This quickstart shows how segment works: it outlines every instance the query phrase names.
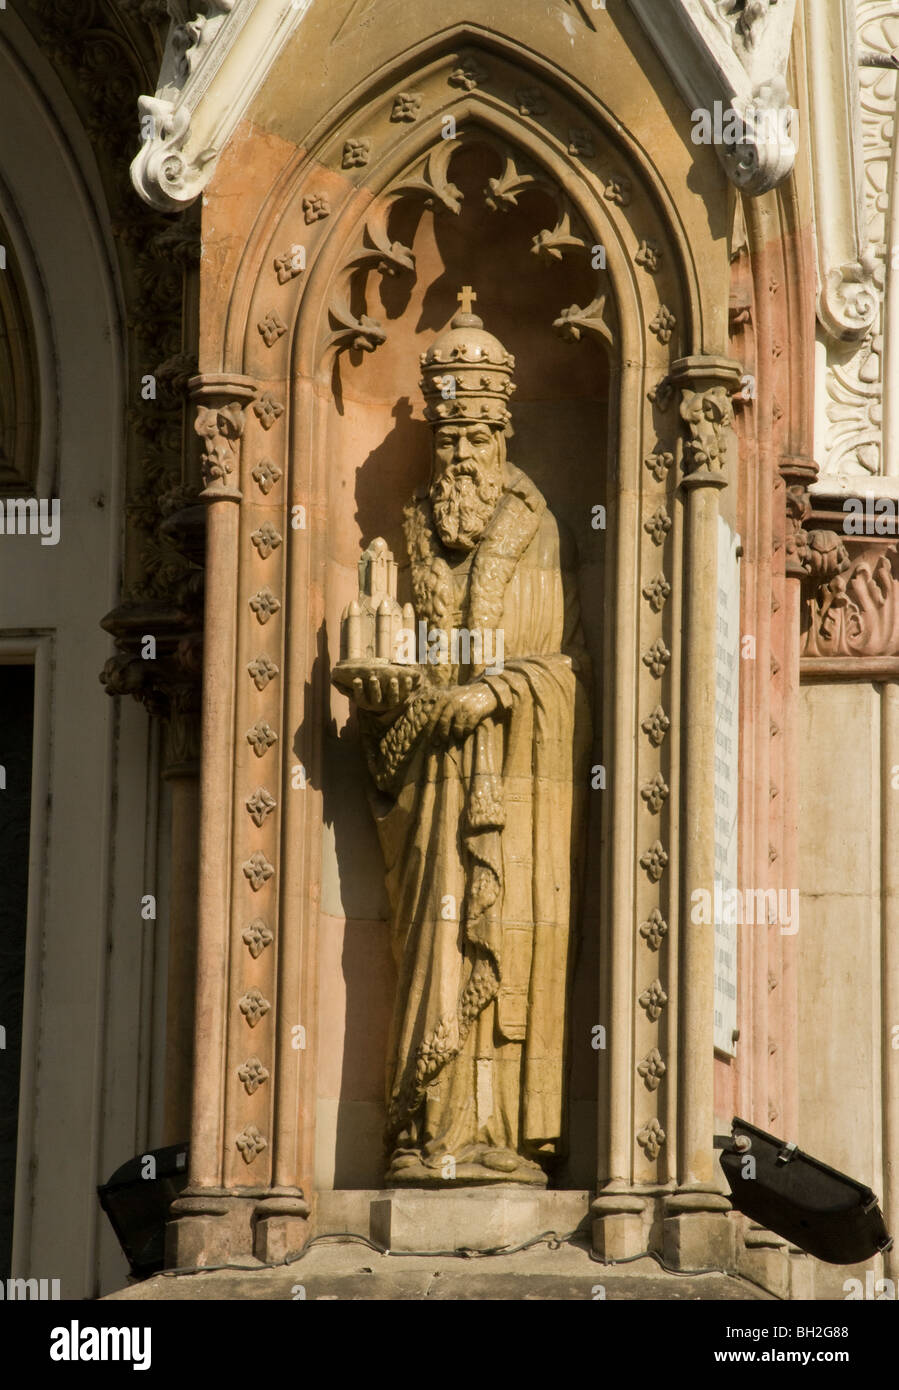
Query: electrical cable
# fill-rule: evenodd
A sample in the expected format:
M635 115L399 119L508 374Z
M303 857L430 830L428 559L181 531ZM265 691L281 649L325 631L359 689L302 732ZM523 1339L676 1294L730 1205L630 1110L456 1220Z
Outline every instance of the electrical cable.
M279 1269L301 1262L312 1248L326 1242L341 1244L361 1244L378 1253L393 1258L446 1258L477 1259L516 1254L545 1242L550 1249L556 1250L567 1244L575 1245L575 1231L561 1237L556 1231L546 1231L516 1246L501 1246L483 1250L475 1250L463 1247L454 1250L436 1251L392 1251L357 1233L341 1232L325 1233L311 1238L300 1253L276 1262L260 1262L250 1265L228 1263L219 1265L178 1268L159 1272L164 1277L180 1277L228 1270L247 1272ZM637 1255L615 1259L603 1259L588 1248L586 1253L591 1261L609 1268L628 1264L647 1259L653 1260L665 1273L683 1277L698 1277L716 1274L731 1278L746 1279L744 1275L735 1275L726 1270L713 1267L683 1270L668 1266L656 1251L646 1251Z

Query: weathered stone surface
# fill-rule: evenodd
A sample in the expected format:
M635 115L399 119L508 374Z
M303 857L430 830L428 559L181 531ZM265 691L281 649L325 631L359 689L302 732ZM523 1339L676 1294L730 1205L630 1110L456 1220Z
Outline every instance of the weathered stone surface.
M304 1258L280 1269L245 1272L227 1271L186 1276L161 1275L110 1295L106 1301L261 1299L369 1300L504 1301L591 1301L596 1300L759 1301L771 1297L747 1281L720 1273L696 1277L668 1275L650 1258L627 1265L625 1271L593 1260L583 1245L568 1244L554 1250L543 1244L513 1255L467 1259L463 1257L392 1257L355 1244L326 1244L313 1246Z
M511 1184L484 1188L465 1188L437 1193L407 1189L388 1190L370 1203L370 1233L373 1241L393 1251L451 1251L461 1249L485 1251L522 1244L550 1230L564 1236L572 1233L587 1220L590 1193L574 1191L548 1191L525 1189Z

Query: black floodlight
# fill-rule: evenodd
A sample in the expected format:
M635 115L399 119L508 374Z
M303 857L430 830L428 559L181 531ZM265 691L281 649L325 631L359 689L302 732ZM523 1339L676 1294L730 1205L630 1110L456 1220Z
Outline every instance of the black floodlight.
M732 1205L756 1223L790 1241L795 1246L821 1260L833 1264L856 1264L892 1247L875 1194L870 1189L799 1150L795 1144L785 1142L738 1118L732 1119L732 1136L716 1139L716 1146L723 1149L720 1161L730 1188Z
M117 1169L106 1183L97 1189L101 1207L107 1214L134 1276L144 1279L164 1268L164 1235L170 1204L187 1186L189 1145L184 1143L145 1152L131 1159Z

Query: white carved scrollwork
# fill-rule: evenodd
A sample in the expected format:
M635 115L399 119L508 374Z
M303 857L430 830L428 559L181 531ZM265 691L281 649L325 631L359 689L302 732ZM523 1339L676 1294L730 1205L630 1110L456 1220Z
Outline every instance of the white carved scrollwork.
M818 270L818 318L829 339L825 379L826 396L819 424L819 455L822 475L874 476L888 469L893 449L884 439L896 431L887 418L892 407L883 394L887 264L894 256L892 167L897 80L891 54L899 39L899 19L890 0L862 0L835 11L806 0L811 62L809 75L812 110L812 143Z
M141 147L131 165L131 179L138 193L150 205L164 212L179 211L196 199L210 177L219 156L287 38L301 20L309 4L284 4L282 0L167 0L171 22L155 94L138 97ZM225 61L244 29L248 35L238 77L229 71ZM208 108L200 132L193 128L194 115L202 99ZM258 13L261 22L249 26L248 21Z
M774 188L791 173L796 153L791 109L785 79L797 0L629 0L632 8L662 57L691 112L707 110L713 123L716 109L724 134L713 141L730 180L744 193L755 196ZM730 126L719 117L733 111L739 120Z

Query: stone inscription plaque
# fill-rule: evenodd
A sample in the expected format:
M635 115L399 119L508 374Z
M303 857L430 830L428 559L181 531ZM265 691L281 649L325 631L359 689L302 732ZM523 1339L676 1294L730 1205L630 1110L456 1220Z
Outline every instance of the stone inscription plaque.
M737 924L723 921L721 907L728 889L737 889L737 837L739 758L739 687L740 631L739 538L719 516L717 593L715 767L714 791L715 803L715 947L714 1046L725 1054L735 1056L734 1030L737 1026Z

